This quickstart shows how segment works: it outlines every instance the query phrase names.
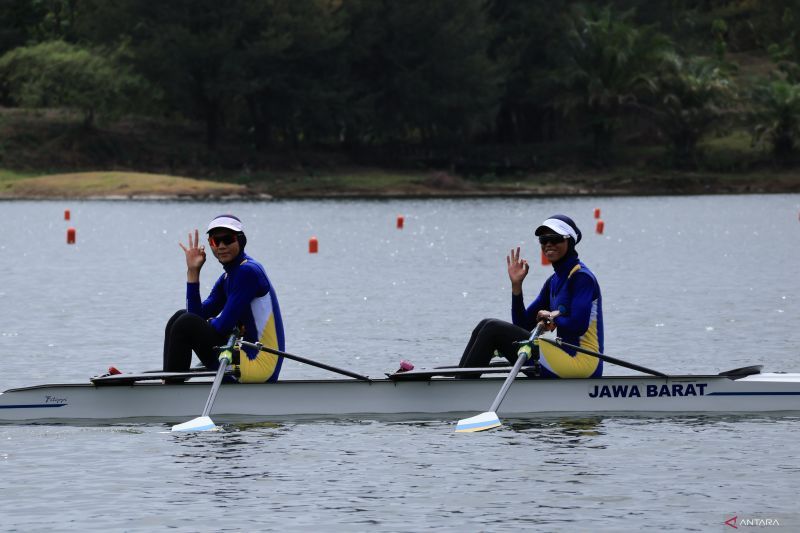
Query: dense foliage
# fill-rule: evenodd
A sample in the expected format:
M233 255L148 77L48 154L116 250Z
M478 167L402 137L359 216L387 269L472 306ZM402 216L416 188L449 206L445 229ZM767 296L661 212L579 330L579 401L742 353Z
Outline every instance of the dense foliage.
M18 103L30 107L48 107L71 106L78 108L83 113L85 126L92 126L96 113L110 115L136 110L135 103L144 91L145 83L140 77L130 72L130 68L119 65L114 55L57 40L14 49L0 58L0 72L10 96Z
M203 123L207 149L213 153L225 138L257 154L267 150L313 146L353 153L405 146L445 155L447 165L467 157L475 146L512 154L516 147L544 142L572 148L592 164L610 164L617 149L631 143L648 142L667 146L671 166L695 166L702 158L700 142L722 128L744 127L780 161L792 161L798 146L798 84L800 80L800 0L738 0L649 2L621 0L602 5L561 0L174 0L164 3L139 0L0 0L0 104L7 106L72 108L83 112L84 126L132 112L166 121ZM762 58L769 71L754 77L736 67L741 54Z

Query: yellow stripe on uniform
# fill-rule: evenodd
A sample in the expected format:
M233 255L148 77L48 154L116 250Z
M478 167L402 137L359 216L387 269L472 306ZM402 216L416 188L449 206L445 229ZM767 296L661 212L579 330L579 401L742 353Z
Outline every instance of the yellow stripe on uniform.
M589 378L595 371L599 363L599 359L595 357L581 353L572 356L556 346L546 343L539 343L540 351L540 364L548 370L561 378Z
M278 360L278 355L260 351L257 355L255 359L252 360L243 353L240 359L240 376L239 381L243 383L262 383L268 380L274 373ZM270 306L267 311L268 316L260 335L259 342L266 347L279 350L277 333L274 315Z

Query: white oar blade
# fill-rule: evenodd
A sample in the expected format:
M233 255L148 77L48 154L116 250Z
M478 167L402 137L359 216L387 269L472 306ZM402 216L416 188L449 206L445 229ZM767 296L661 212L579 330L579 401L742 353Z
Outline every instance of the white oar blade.
M499 418L495 412L485 412L478 415L458 421L455 432L462 433L483 431L497 427L501 425Z
M187 422L175 425L171 429L172 432L194 432L214 430L218 429L209 416L201 416Z

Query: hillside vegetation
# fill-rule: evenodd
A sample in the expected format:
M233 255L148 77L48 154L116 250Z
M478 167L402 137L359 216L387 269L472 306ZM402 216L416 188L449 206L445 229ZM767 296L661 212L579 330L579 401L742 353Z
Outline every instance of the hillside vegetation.
M137 173L201 178L223 183L208 194L333 194L560 193L800 190L795 171L800 161L800 0L741 0L654 2L619 0L606 3L534 0L231 0L178 0L170 2L75 0L13 1L0 6L0 169L0 191L5 196L73 187L76 195L144 190L191 192L194 183L137 179ZM69 174L50 185L13 183L52 173ZM97 171L116 178L102 183L84 173Z

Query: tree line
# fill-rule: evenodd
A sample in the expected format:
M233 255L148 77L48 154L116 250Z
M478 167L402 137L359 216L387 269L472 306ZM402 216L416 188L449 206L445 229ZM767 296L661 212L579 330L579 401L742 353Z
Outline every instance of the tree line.
M675 166L691 166L697 160L699 142L714 132L743 127L779 161L793 161L800 136L800 0L723 0L654 2L623 0L603 4L550 0L173 0L163 3L138 0L1 0L0 5L0 104L8 106L79 109L89 129L99 120L133 114L203 122L207 149L214 151L225 133L258 151L284 147L321 146L348 149L405 145L429 147L514 146L529 143L586 142L592 162L608 163L616 147L635 138L667 146ZM745 75L732 57L743 50L762 55L767 66L760 75Z

